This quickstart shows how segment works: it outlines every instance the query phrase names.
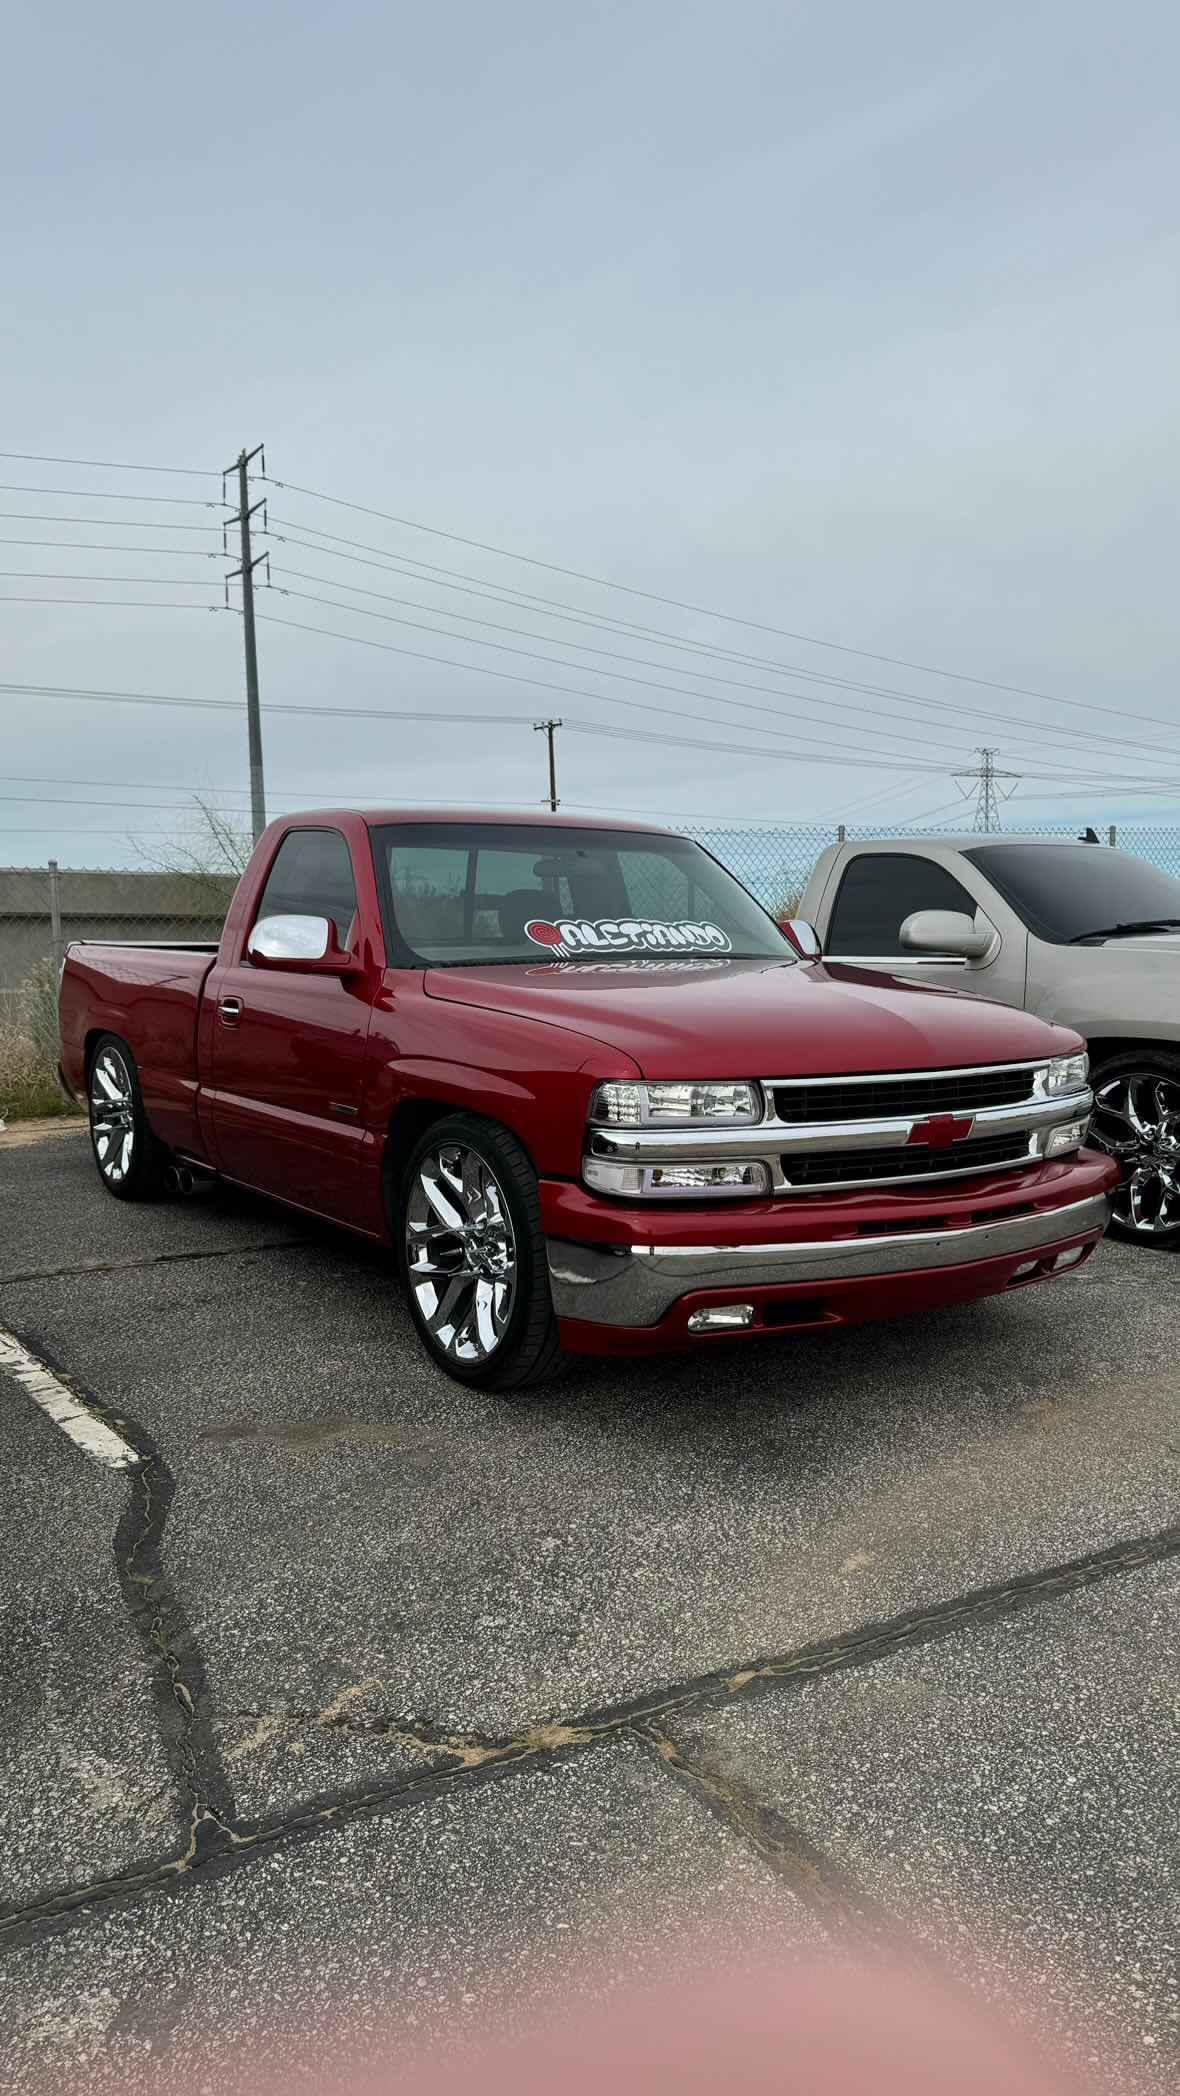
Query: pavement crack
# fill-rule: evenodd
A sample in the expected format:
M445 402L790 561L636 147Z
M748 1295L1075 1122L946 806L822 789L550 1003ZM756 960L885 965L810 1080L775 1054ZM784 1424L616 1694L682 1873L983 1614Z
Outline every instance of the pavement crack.
M886 1919L777 1814L748 1798L727 1778L688 1757L665 1731L667 1720L723 1707L741 1695L803 1688L831 1671L861 1667L1180 1555L1180 1524L788 1652L699 1675L572 1718L542 1721L500 1740L443 1732L414 1719L361 1721L343 1699L294 1723L388 1739L441 1757L427 1766L307 1799L292 1811L252 1823L238 1819L212 1736L199 1654L164 1576L159 1547L173 1480L143 1432L119 1420L144 1456L120 1530L120 1562L135 1620L157 1662L155 1674L172 1717L171 1744L189 1810L187 1843L179 1856L157 1857L113 1877L71 1888L0 1914L0 1946L34 1939L97 1908L243 1865L253 1857L310 1838L362 1815L406 1809L426 1800L631 1736L726 1815L814 1908L866 1939L886 1926ZM265 1713L236 1713L259 1724Z
M88 1408L134 1450L138 1462L120 1473L127 1481L127 1497L113 1536L113 1561L124 1605L149 1662L148 1675L166 1760L177 1788L183 1816L193 1823L206 1816L226 1825L236 1817L232 1790L213 1735L202 1655L166 1572L162 1553L165 1526L176 1483L158 1448L143 1427L87 1391L74 1375L68 1382ZM39 1340L22 1333L20 1339L55 1376L67 1373Z
M833 1862L772 1807L756 1800L729 1776L686 1751L655 1722L639 1720L628 1729L666 1772L721 1818L749 1845L796 1897L829 1928L847 1940L879 1944L896 1938L896 1926L880 1906L856 1887Z
M93 1275L134 1271L175 1263L205 1262L233 1258L245 1258L272 1251L305 1248L311 1241L303 1237L279 1240L265 1240L250 1244L160 1251L146 1256L132 1256L114 1259L84 1259L72 1265L40 1268L0 1275L0 1285L6 1286L48 1280L83 1278Z

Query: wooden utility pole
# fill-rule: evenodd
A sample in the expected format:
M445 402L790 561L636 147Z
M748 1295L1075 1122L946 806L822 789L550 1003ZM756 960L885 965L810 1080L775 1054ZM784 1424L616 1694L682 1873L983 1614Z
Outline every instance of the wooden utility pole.
M237 523L240 528L241 566L226 577L228 598L228 581L240 578L242 585L242 606L244 635L252 832L256 844L266 826L266 813L254 601L254 568L270 558L266 552L252 557L250 519L255 512L266 507L263 499L251 506L249 496L249 466L254 458L261 457L263 475L265 471L264 448L260 445L251 452L241 451L234 467L226 470L238 476L239 506L237 516L226 520L227 527Z
M556 812L560 801L557 792L555 751L555 731L563 725L561 719L551 719L533 724L535 731L546 733L548 741L549 790L548 799L551 812Z

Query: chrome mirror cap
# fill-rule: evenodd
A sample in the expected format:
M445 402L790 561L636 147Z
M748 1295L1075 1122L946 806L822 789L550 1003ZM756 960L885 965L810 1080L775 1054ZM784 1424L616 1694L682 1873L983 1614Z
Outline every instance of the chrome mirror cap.
M259 921L252 929L247 942L247 952L251 958L273 963L318 961L327 958L335 943L332 925L327 918L308 915L275 915Z

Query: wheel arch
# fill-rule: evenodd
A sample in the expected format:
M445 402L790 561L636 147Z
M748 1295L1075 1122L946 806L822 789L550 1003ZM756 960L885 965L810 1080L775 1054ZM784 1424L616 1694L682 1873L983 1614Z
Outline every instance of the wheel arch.
M392 1233L396 1227L395 1203L407 1162L416 1143L437 1122L459 1115L485 1123L515 1137L528 1154L528 1148L518 1130L493 1113L482 1112L471 1104L437 1096L423 1095L405 1099L391 1112L387 1125L383 1161L383 1193L386 1223Z
M1089 1035L1087 1042L1092 1074L1117 1059L1127 1056L1160 1053L1180 1062L1180 1040L1164 1038L1112 1035Z

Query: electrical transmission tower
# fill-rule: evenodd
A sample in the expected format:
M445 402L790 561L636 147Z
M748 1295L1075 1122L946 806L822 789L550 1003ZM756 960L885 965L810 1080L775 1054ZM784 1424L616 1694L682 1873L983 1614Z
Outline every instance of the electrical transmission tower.
M994 748L981 746L976 749L981 761L977 767L955 774L956 780L976 782L976 801L973 827L975 831L989 832L1001 829L1000 812L1001 802L1011 798L1020 780L1020 774L998 768L995 761L999 752ZM1012 781L1006 792L998 785L998 781Z

